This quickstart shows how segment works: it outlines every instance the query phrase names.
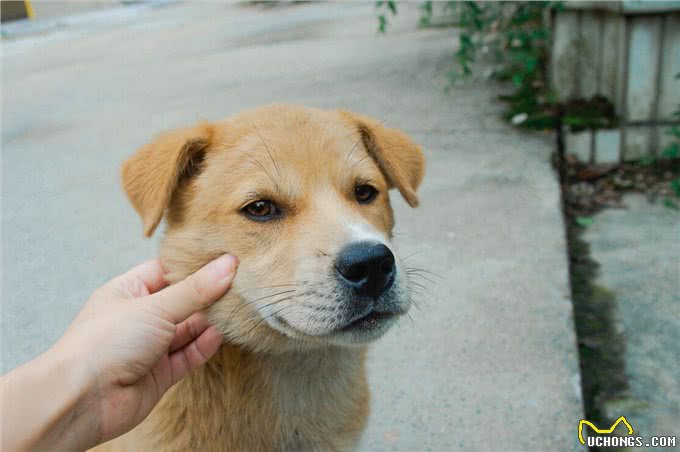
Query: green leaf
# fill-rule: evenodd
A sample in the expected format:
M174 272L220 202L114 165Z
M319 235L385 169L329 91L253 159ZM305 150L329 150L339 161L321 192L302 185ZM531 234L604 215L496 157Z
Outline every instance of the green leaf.
M661 157L667 159L674 159L680 157L680 144L678 143L673 143L668 146L662 151Z
M387 6L390 11L391 11L393 15L395 15L397 14L397 10L396 1L394 0L388 0L387 2Z
M595 220L591 217L587 216L577 216L575 219L576 224L579 226L583 227L587 227L593 224Z
M384 15L381 15L378 17L379 21L379 32L381 33L385 33L386 29L387 21Z
M512 77L512 82L513 82L515 86L519 87L522 85L523 79L523 75L521 74L514 74Z
M670 183L671 188L677 197L680 197L680 179L674 179L676 180L672 180Z
M431 24L432 14L432 0L427 0L422 3L419 7L421 11L420 24L422 27L427 26Z
M538 59L534 56L530 56L525 59L525 68L527 72L533 72L535 69L538 63Z
M554 9L559 12L564 10L565 9L564 2L551 2L551 3L550 7Z
M547 29L543 28L538 28L540 29L532 30L531 35L532 39L547 39L549 35L549 33Z
M670 199L667 198L663 200L663 205L674 210L680 210L680 208L677 203Z
M639 159L640 164L644 166L651 166L655 164L656 162L656 157L652 155L645 155Z

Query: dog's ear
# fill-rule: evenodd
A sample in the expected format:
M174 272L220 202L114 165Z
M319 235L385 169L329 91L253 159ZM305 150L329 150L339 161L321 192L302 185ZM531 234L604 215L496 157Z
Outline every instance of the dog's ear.
M341 114L355 126L361 135L364 145L383 173L388 183L390 188L397 188L407 202L411 207L415 207L419 204L416 191L424 176L425 159L421 147L414 143L409 136L400 130L386 127L378 120L348 111L341 111Z
M208 124L202 124L193 128L179 129L161 134L140 149L123 163L121 177L123 188L134 208L142 218L145 236L151 236L163 217L164 212L170 203L173 194L180 182L196 173L199 169L205 153L211 142L214 128Z

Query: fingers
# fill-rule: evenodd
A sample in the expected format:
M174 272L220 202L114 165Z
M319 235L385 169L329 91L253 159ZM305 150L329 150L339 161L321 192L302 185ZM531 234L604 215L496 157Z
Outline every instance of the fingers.
M157 292L168 285L164 278L165 272L159 259L144 262L134 267L125 273L113 279L110 284L124 295L132 297L139 297L148 295Z
M210 326L207 316L202 312L196 312L176 327L175 335L169 347L169 352L172 353L187 345L187 344L196 339Z
M176 351L169 356L169 360L171 372L171 385L173 385L194 370L207 362L218 350L222 342L222 336L214 326L210 326L195 340L185 347Z
M230 255L225 255L208 264L183 280L148 297L150 302L156 305L159 310L171 321L176 324L182 322L192 314L207 307L222 296L230 287L238 265L238 259Z

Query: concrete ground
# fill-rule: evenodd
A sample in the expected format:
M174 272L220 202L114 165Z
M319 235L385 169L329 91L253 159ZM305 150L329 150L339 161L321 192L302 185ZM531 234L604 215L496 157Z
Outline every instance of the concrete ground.
M445 91L456 40L452 30L418 30L416 11L403 9L385 36L378 35L372 3L320 4L268 9L213 3L153 7L132 5L108 21L78 21L38 34L3 28L2 51L2 221L2 367L6 371L46 349L61 333L93 289L112 276L157 253L157 240L142 240L140 222L120 191L117 172L123 159L158 131L204 119L217 119L251 107L274 102L291 102L326 108L344 107L384 119L388 125L403 128L425 147L428 160L427 175L421 191L422 206L412 211L395 195L398 245L404 255L415 252L410 262L442 275L421 302L423 308L373 347L370 362L372 412L362 451L538 450L578 450L576 426L583 416L558 185L548 159L554 144L549 137L522 134L501 123L494 85L476 81Z
M624 357L626 373L630 388L630 398L613 404L607 408L608 416L613 419L624 414L639 436L679 435L678 422L680 411L680 319L680 214L658 203L652 205L642 195L629 195L624 200L627 210L607 210L597 215L583 237L590 245L592 258L600 264L598 284L612 291L616 298L615 320L621 325L626 342Z

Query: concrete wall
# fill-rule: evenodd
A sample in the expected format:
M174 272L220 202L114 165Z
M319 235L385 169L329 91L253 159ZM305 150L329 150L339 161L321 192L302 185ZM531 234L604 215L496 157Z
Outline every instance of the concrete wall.
M573 153L595 162L609 162L635 159L660 152L668 140L665 133L669 125L678 122L672 113L680 108L680 81L675 77L680 71L680 2L566 2L567 8L553 14L553 42L550 66L550 81L559 101L603 95L612 102L622 124L617 130L597 131L587 140L574 136L567 137L567 143L589 143L587 153L583 144Z

